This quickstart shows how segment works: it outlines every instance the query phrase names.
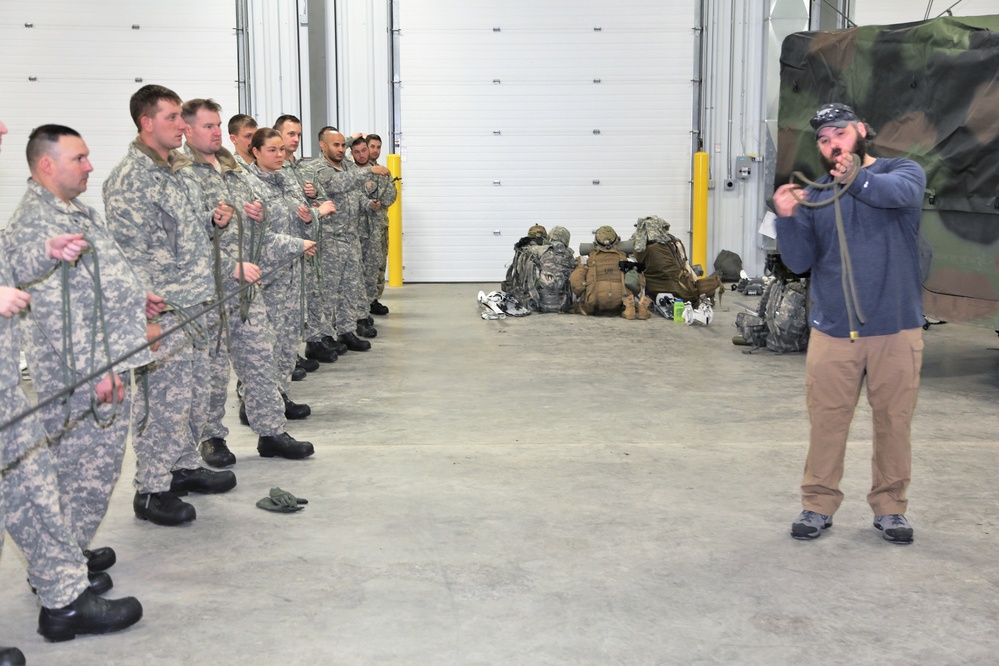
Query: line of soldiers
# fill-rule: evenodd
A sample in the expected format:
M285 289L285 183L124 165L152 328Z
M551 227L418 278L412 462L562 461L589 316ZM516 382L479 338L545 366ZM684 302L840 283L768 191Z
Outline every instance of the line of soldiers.
M371 315L389 313L380 302L387 249L387 208L395 201L395 186L387 169L377 164L382 141L376 135L350 137L351 160L345 159L348 140L332 126L320 131L321 158L296 161L302 125L294 116L281 116L273 128L258 128L248 115L233 116L228 127L236 155L222 147L221 107L209 98L184 101L166 87L146 84L131 97L130 112L139 134L104 182L105 217L79 200L92 169L85 140L72 128L46 124L31 131L26 151L30 174L26 192L0 240L0 348L2 476L0 483L0 536L4 525L27 558L29 582L40 600L39 634L52 641L124 629L142 618L142 605L134 598L107 600L100 596L114 585L106 572L117 560L112 548L90 548L119 476L130 420L137 463L133 509L137 518L159 525L181 525L197 518L194 507L180 498L187 493L224 493L237 485L234 472L223 469L237 462L225 442L228 431L223 424L231 366L237 373L241 420L257 434L259 456L301 459L314 455L314 445L288 434L285 421L308 417L312 409L287 398L291 382L346 353L368 351L377 332ZM40 405L38 414L9 423L29 408L19 384L18 328ZM25 663L19 649L0 647L0 664Z

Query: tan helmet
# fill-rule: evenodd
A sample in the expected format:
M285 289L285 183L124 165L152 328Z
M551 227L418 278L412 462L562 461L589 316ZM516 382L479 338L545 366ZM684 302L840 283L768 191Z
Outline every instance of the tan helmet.
M597 229L594 239L596 243L604 247L611 247L618 243L620 239L616 231L610 226L605 225Z
M548 234L544 226L538 224L534 224L528 231L527 235L531 237L540 238L547 238Z

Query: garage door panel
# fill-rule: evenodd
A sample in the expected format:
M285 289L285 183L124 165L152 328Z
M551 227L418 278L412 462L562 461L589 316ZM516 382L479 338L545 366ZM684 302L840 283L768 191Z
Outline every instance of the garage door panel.
M4 63L0 78L0 98L3 102L2 119L11 132L4 142L5 158L0 168L0 226L4 226L23 194L27 168L23 161L23 147L32 128L45 123L65 124L79 131L88 144L94 169L82 199L102 211L101 190L103 180L124 154L137 132L127 110L130 97L142 84L155 83L170 87L184 99L213 96L223 107L223 115L238 113L238 99L234 4L182 0L160 5L109 0L98 3L43 0L29 4L24 2L0 2L0 60Z
M673 0L657 4L628 0L609 6L601 2L557 3L462 3L457 15L449 13L459 5L448 0L412 0L403 7L400 44L404 210L404 277L408 280L501 280L515 243L532 223L567 226L577 242L591 239L594 228L609 223L629 237L637 217L653 214L684 222L689 219L693 50L693 11L689 3ZM527 17L516 14L519 5L530 9Z

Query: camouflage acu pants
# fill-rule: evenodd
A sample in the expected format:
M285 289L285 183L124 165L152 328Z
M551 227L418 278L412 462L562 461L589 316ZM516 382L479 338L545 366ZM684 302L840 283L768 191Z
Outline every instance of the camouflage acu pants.
M154 353L155 362L137 371L137 392L133 418L135 425L133 433L133 446L136 452L137 468L134 485L139 493L168 492L172 480L171 471L178 469L193 469L201 466L195 434L202 431L206 417L209 381L204 375L208 366L207 344L202 350L196 348L181 329L164 338L159 350ZM159 319L164 330L174 327L179 321L174 312L165 312ZM148 387L148 403L144 398L143 379ZM142 417L148 413L145 428L140 427ZM200 380L194 380L196 371Z
M217 335L213 332L209 346L211 369L211 393L206 425L198 441L216 437L224 439L230 432L221 422L225 415L230 375L230 360L238 378L242 382L243 397L250 426L257 435L264 436L276 435L285 431L284 404L275 378L274 339L261 296L258 292L250 304L247 320L243 321L239 311L238 298L228 301L227 319L230 349L227 355L224 335L219 346ZM213 325L217 325L218 317L216 313Z
M308 257L305 264L307 296L306 303L307 308L305 338L310 341L317 341L326 336L332 335L334 331L330 318L323 305L322 291L327 279L320 264L320 257ZM324 254L329 250L324 250Z
M0 550L2 550L4 525L26 559L29 581L37 591L40 603L46 608L61 608L73 602L88 586L86 559L63 521L56 472L48 448L44 445L45 435L40 421L34 417L30 417L1 431L4 464L0 482ZM28 409L29 405L20 387L0 390L0 423ZM19 458L7 457L18 452Z
M383 233L380 218L376 213L360 216L361 228L360 240L364 289L363 316L367 316L369 306L378 296L379 269L382 264L381 250Z
M360 242L356 235L342 232L336 234L333 241L327 246L333 249L324 269L328 266L326 288L324 292L327 310L332 312L337 334L351 333L355 331L357 320L364 318L368 315L368 304L365 300L365 293Z
M387 263L389 248L389 228L387 222L382 222L381 252L380 257L377 278L377 294L376 298L379 299L383 296L386 282Z
M279 386L281 390L287 392L291 381L291 375L296 365L299 345L302 340L302 319L299 262L295 262L262 289L262 294L274 339L273 357L274 361L274 380Z
M125 401L116 405L99 405L97 410L102 422L111 421L105 425L97 422L91 400L94 388L84 386L75 391L69 401L69 421L65 404L57 401L42 409L42 421L51 443L50 449L57 474L64 522L81 549L87 549L106 513L112 492L120 475L129 425L130 387L126 387ZM50 359L38 359L38 363L32 367L36 387L40 400L59 393L63 386L61 376L52 376L53 365Z

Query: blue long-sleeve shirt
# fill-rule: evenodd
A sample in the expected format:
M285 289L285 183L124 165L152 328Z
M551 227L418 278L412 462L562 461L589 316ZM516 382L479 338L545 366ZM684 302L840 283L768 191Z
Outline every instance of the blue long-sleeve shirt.
M888 335L923 325L918 244L917 239L925 181L924 170L912 160L880 158L860 171L840 201L846 238L861 312L866 321L857 328L861 336ZM819 208L798 206L793 216L777 218L777 242L783 263L796 274L811 270L811 295L810 326L834 337L849 337L851 329L842 282L842 267L833 203ZM818 202L832 199L833 190L807 188L807 201ZM828 176L819 182L830 182Z

